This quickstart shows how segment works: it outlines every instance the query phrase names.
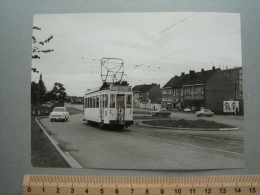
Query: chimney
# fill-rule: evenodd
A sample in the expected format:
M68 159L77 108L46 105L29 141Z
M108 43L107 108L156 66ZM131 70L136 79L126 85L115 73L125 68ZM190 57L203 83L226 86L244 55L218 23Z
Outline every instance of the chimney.
M215 66L213 66L212 69L213 70L215 71Z
M204 69L201 69L202 75L204 80L205 74L205 73Z
M190 71L189 75L190 79L193 79L195 76L195 71L191 70Z
M185 73L183 71L181 74L181 81L183 81L185 76Z

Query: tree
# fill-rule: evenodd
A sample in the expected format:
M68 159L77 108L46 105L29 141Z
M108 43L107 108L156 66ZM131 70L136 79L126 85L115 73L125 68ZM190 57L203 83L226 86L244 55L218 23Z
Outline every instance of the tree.
M46 96L47 92L45 85L42 79L42 74L40 74L40 76L38 84L39 98L39 103L41 104L47 101L47 100Z
M33 45L32 52L32 58L35 59L40 59L39 53L47 53L55 51L52 49L41 49L41 47L50 42L53 38L52 34L51 36L42 41L38 41L36 37L34 36L32 36ZM34 25L33 30L37 30L39 31L42 29L36 26L35 27Z
M48 101L47 91L44 83L42 79L42 75L41 73L39 80L39 82L37 83L33 81L32 83L31 81L31 104L35 105L36 104L41 104Z
M36 104L38 103L38 96L39 98L38 89L38 84L34 82L31 82L31 104L35 105Z
M66 90L63 85L63 84L57 82L53 84L55 85L54 86L53 88L48 95L51 100L59 101L61 102L65 102L66 97L67 95L65 91L66 91Z

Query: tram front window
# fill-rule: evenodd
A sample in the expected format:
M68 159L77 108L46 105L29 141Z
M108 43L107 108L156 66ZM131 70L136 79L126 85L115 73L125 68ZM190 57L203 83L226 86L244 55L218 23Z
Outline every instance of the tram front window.
M117 94L117 99L116 100L117 104L117 108L121 108L124 109L125 107L125 95L119 94Z
M126 108L132 108L132 95L130 94L126 96Z
M110 108L115 108L116 101L115 98L116 100L116 95L114 94L110 94Z

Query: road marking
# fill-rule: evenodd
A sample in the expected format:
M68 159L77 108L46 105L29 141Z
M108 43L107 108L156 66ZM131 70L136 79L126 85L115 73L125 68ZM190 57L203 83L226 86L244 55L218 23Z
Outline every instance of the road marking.
M67 152L63 152L61 148L58 145L58 144L57 140L56 140L47 133L47 132L38 120L38 119L42 118L46 118L44 117L39 117L35 119L38 124L41 128L42 130L54 146L57 150L62 156L71 167L72 168L84 168Z

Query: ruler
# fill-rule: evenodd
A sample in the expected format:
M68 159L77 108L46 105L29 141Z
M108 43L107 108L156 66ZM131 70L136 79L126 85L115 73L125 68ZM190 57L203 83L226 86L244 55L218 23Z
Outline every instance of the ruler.
M260 195L260 175L236 176L194 176L160 177L155 177L151 176L143 177L136 176L131 177L125 176L68 176L34 175L25 175L23 181L23 195L59 195L77 194L86 195Z

